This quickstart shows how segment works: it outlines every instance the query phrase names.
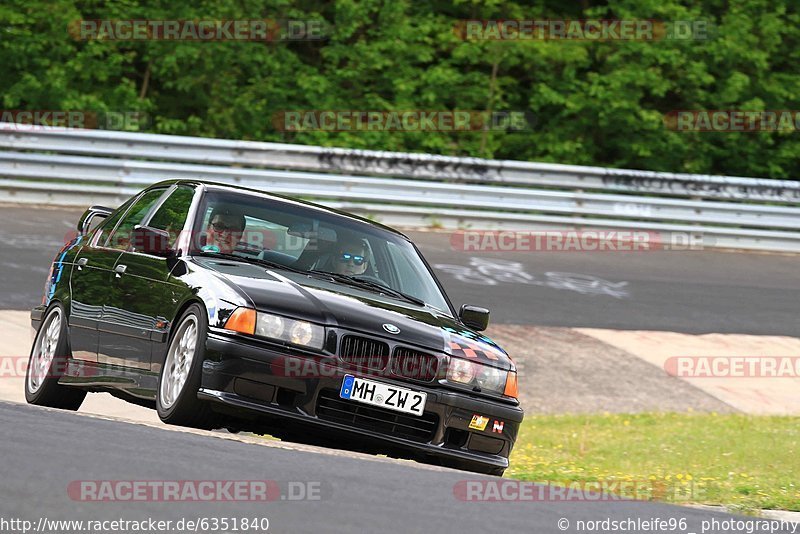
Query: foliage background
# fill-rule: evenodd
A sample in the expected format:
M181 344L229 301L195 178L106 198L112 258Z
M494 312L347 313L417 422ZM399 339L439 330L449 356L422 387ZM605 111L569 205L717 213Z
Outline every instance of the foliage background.
M460 155L685 172L781 178L794 178L800 149L797 133L686 133L667 130L662 116L672 110L697 109L798 110L800 17L794 0L585 0L581 2L469 0L337 0L333 2L262 0L139 1L11 0L0 5L0 54L2 110L56 110L143 111L151 117L148 132ZM257 19L324 19L332 30L326 40L315 42L256 42L78 41L68 35L68 24L79 19ZM337 110L505 110L531 112L536 119L532 130L512 133L279 132L271 124L274 112L310 109ZM461 41L452 30L457 19L618 19L705 20L715 29L708 40L641 42L517 42Z

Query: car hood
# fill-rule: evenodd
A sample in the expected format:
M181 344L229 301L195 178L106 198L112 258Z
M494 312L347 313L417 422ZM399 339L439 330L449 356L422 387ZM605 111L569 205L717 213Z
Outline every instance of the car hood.
M358 332L390 341L404 343L455 356L475 359L505 369L513 369L513 364L504 350L486 336L466 328L445 312L347 285L297 273L237 261L196 258L197 262L213 271L252 302L256 309ZM397 334L390 333L383 325L393 325L400 330Z

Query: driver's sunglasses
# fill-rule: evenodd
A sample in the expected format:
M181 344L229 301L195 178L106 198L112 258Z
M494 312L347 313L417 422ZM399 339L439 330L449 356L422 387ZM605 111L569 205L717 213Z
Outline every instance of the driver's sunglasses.
M337 259L339 263L346 263L351 262L357 266L361 266L367 261L365 257L360 255L355 255L348 253L341 253Z
M237 225L228 225L222 222L218 221L211 223L211 227L216 231L221 232L230 231L228 232L235 231L241 231Z

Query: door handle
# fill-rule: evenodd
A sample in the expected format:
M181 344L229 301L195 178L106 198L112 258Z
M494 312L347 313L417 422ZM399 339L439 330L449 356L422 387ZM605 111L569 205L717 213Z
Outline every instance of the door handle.
M88 258L86 257L81 257L76 261L76 265L80 266L78 267L85 266L88 262Z
M120 277L120 275L125 273L127 266L123 264L118 264L114 269L115 272L117 277Z

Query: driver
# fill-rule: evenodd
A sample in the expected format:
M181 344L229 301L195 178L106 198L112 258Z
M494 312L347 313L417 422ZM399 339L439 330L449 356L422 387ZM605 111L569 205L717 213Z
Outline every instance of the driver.
M333 257L333 269L335 273L351 276L363 275L366 271L368 266L367 248L365 243L362 239L356 238L349 238L338 245L337 251Z
M205 249L228 254L234 252L244 233L246 223L245 218L242 214L227 206L218 206L215 207L209 220L209 225L206 230L206 244Z

